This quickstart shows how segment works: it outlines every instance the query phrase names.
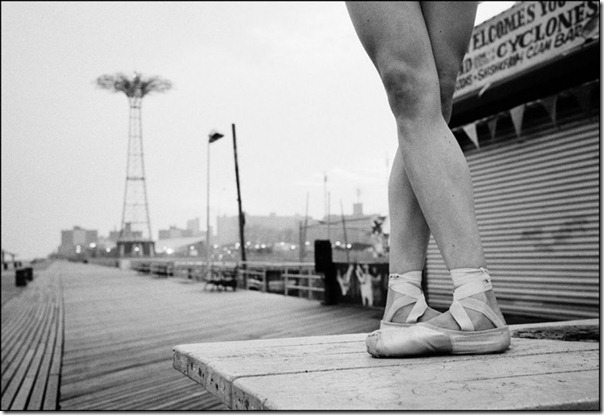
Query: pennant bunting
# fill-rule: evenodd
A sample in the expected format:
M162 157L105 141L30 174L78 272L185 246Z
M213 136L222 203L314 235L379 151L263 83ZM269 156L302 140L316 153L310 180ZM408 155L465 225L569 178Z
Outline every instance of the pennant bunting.
M477 128L476 123L472 123L462 127L464 131L477 148L479 148L479 145L477 133Z
M477 95L479 98L491 87L491 83L490 82L486 84L480 89L480 90Z
M511 108L510 113L515 130L517 136L520 137L521 133L523 118L523 116L526 104L522 104L512 109Z
M548 114L554 125L556 125L556 105L558 96L557 95L553 95L548 97L538 100L544 107L548 113Z
M589 113L590 109L590 91L588 87L580 86L581 87L573 88L571 91L572 94L577 101L580 106L585 113Z
M490 134L491 139L494 139L495 135L497 122L498 120L498 116L496 116L487 122Z

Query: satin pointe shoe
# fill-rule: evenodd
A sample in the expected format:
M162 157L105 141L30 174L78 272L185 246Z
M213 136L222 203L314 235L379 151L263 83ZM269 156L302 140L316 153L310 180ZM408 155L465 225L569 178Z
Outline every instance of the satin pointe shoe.
M389 278L387 302L384 316L380 323L380 329L407 327L417 323L419 318L423 315L429 307L426 302L425 297L420 287L421 281L421 271L413 271L403 274L390 274ZM399 310L411 304L415 304L408 315L404 323L398 323L392 321Z
M484 302L470 297L479 293L490 291L492 287L487 270L481 269L482 279L458 278L454 295L454 300L449 311L462 330L454 330L437 327L426 323L419 323L394 330L377 330L370 334L366 340L367 351L374 357L407 357L436 354L477 354L500 353L508 349L510 344L510 333L505 321L488 305ZM466 309L474 310L482 314L494 324L495 328L486 330L476 331Z

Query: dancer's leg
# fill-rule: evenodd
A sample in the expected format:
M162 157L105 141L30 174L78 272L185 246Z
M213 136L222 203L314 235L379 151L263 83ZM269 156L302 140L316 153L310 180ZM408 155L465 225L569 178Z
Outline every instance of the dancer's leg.
M450 121L452 109L452 101L457 78L472 32L475 20L477 2L461 2L422 1L420 4L428 32L434 58L439 81L441 104L441 111L446 122Z
M400 145L404 167L425 218L434 235L447 265L450 269L468 267L476 268L486 266L474 214L472 187L468 168L463 155L441 113L440 85L430 38L419 3L414 2L380 3L355 2L347 4L354 25L363 45L374 63L383 81L398 128Z
M397 149L391 171L388 190L389 214L391 223L390 244L390 273L403 274L410 271L422 270L425 264L426 252L429 241L430 231L404 169L401 151ZM431 2L420 3L430 37L439 81L441 110L445 122L449 122L452 110L452 100L456 81L472 30L475 18L476 4L472 2L464 2L451 10L449 15L444 16L439 5ZM409 305L399 310L392 320L400 323L404 322L413 305ZM428 309L420 321L433 319L437 314Z
M430 2L420 2L431 42L439 81L441 110L444 119L448 124L452 111L452 101L457 77L473 27L476 8L475 2L462 2L443 14L441 5ZM389 207L391 222L391 252L395 252L390 260L391 272L402 273L423 268L430 231L405 172L400 149L398 149L392 167L389 184Z
M426 255L426 249L429 241L430 231L404 169L403 158L399 147L395 156L390 175L388 193L390 222L390 272L401 274L411 271L422 270L424 266Z
M405 278L419 289L421 288L421 272L424 267L430 231L405 172L401 151L398 148L391 170L388 188L388 193L390 224L390 256L389 267L390 275L407 275ZM403 281L389 280L389 288L383 320L395 323L406 323L408 318L415 305L415 301L406 305L398 306L398 299L403 295L409 295L409 290L402 287L397 289L392 286L397 285ZM428 307L416 321L428 321L439 315L440 313ZM414 288L410 287L412 292L418 292ZM412 274L407 274L407 273L416 271Z
M453 95L457 76L470 39L475 19L476 7L476 2L438 2L426 1L420 3L429 35L438 75L441 95L441 108L444 119L448 122L451 116ZM492 290L472 296L488 304L503 320L495 295ZM468 309L468 314L479 330L489 328L493 325L485 321L480 314ZM431 324L447 327L451 327L456 324L450 313L446 313L437 320L432 321Z

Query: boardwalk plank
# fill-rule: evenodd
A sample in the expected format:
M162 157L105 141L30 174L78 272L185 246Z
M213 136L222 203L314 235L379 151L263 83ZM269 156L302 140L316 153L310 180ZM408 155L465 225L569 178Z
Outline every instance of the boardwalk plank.
M175 410L227 409L220 401L172 368L172 349L175 344L273 338L284 332L295 332L297 336L303 335L341 333L346 331L366 332L379 326L379 310L356 307L324 307L316 301L240 289L235 292L203 291L203 283L172 279L157 279L127 271L90 265L62 264L62 275L65 315L65 341L63 358L60 408L67 410ZM338 324L330 325L328 321L334 321Z
M47 339L49 335L49 330L52 330L52 319L49 319L41 330L43 330L41 338L37 340L35 347L35 354L30 362L24 361L23 360L22 365L28 365L27 372L24 374L25 378L21 384L18 392L10 407L11 410L24 410L28 401L37 377L43 382L45 382L46 374L44 373L39 373L47 345Z
M60 374L60 363L61 351L55 351L58 325L57 321L58 311L61 302L59 281L53 271L38 273L37 278L25 288L19 296L13 298L2 306L2 409L20 410L29 409L42 410L44 398L47 393L52 365L53 354L57 355L56 371ZM50 409L56 409L56 396L54 400L55 406ZM56 381L58 388L58 375Z
M54 411L60 408L58 406L59 383L59 375L50 374L48 381L46 392L44 396L43 410L49 410Z

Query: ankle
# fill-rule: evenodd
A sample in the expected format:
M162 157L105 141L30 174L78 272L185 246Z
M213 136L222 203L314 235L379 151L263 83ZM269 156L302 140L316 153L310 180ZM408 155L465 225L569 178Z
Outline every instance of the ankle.
M408 283L413 285L421 289L422 275L422 270L416 271L411 271L403 273L390 273L389 276L388 286L390 287L398 285L404 283Z

